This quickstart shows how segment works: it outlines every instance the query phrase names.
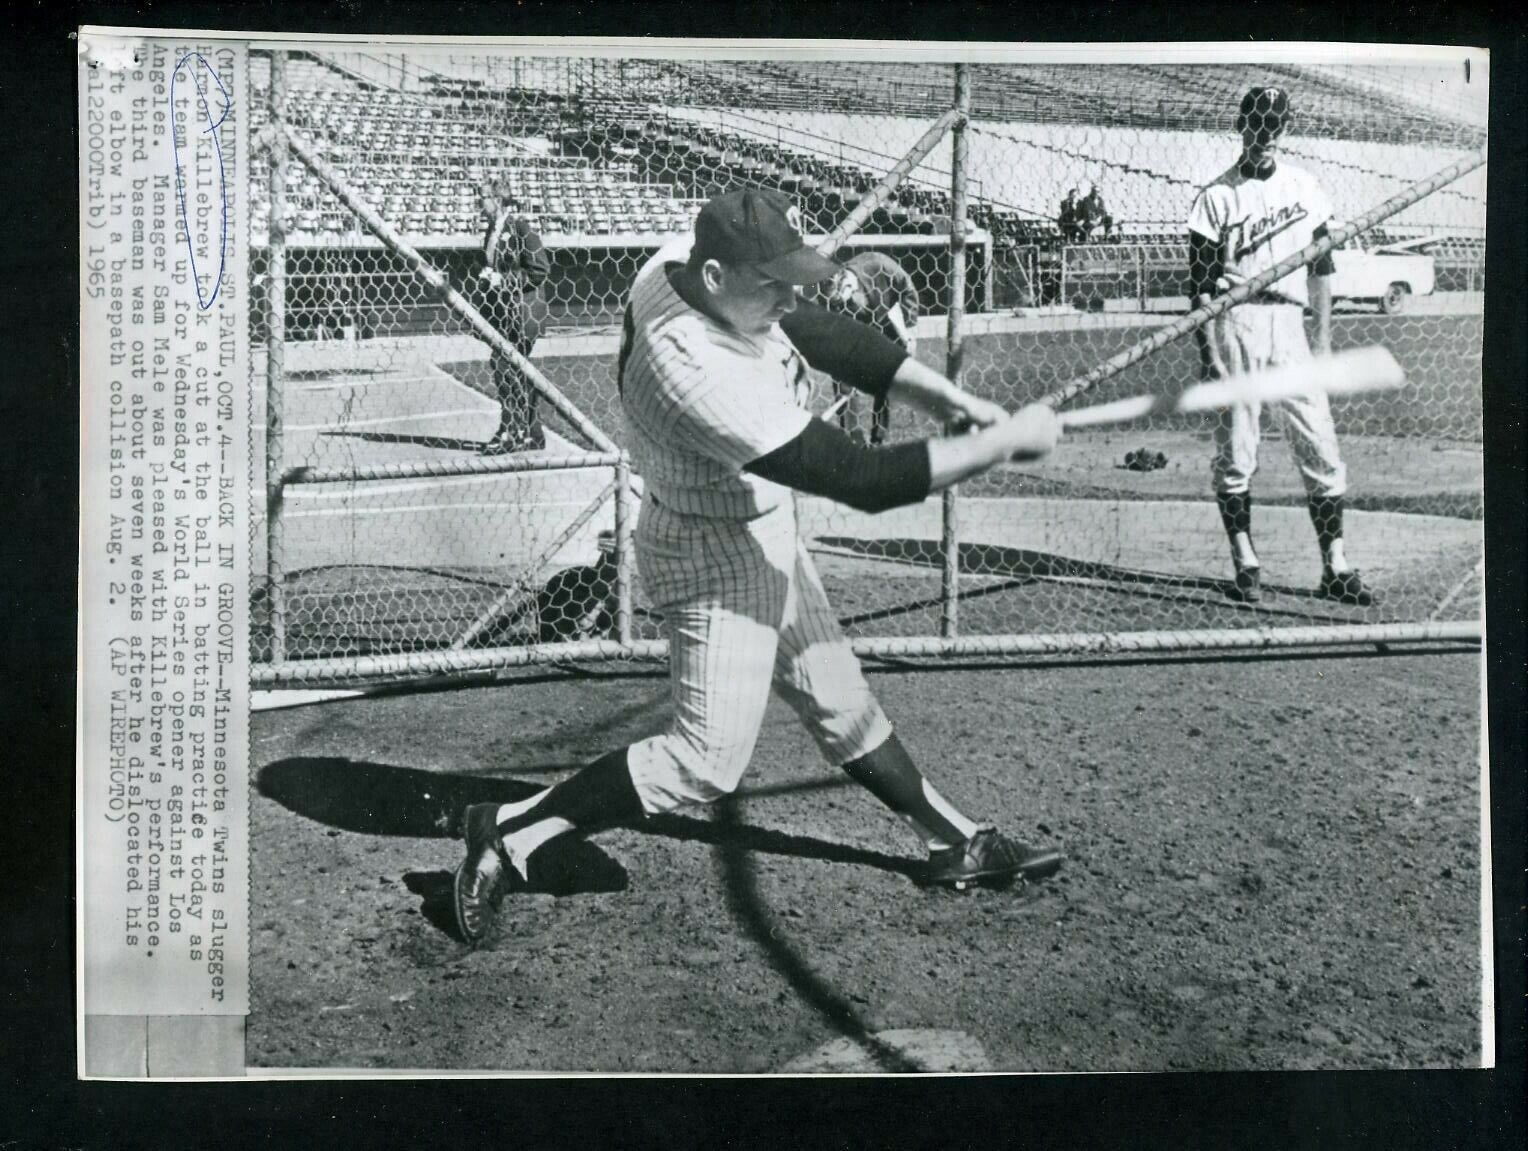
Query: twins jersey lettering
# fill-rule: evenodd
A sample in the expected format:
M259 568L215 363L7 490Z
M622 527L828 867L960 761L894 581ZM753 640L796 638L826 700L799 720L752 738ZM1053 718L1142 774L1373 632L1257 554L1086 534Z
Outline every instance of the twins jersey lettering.
M1329 200L1310 174L1280 160L1274 172L1265 179L1244 176L1236 164L1199 192L1190 214L1187 227L1194 233L1221 246L1226 278L1233 283L1244 282L1312 243L1316 228L1328 223L1333 211ZM1309 303L1306 269L1300 269L1278 281L1268 290L1301 307Z

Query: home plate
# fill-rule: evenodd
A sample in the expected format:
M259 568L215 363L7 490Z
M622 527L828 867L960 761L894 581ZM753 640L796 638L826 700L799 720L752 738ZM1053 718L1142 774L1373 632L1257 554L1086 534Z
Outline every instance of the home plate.
M867 1042L845 1037L833 1040L804 1055L794 1058L781 1069L785 1073L879 1073L909 1067L920 1072L988 1072L994 1070L980 1043L966 1032L925 1029L894 1029L873 1033Z

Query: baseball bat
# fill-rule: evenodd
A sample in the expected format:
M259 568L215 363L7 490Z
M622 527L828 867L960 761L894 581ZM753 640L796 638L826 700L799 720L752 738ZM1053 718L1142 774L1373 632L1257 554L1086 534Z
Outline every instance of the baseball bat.
M1346 351L1299 363L1198 384L1175 395L1140 395L1059 414L1064 429L1131 422L1152 414L1196 412L1230 407L1236 404L1266 401L1317 394L1344 395L1397 389L1405 383L1405 371L1386 348L1374 346Z

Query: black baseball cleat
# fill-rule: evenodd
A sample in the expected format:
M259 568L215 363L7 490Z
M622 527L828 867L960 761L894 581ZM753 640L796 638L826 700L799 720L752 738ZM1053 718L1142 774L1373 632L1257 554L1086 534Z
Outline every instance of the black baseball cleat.
M1320 596L1351 606L1371 606L1375 601L1372 591L1364 585L1357 570L1350 570L1339 573L1328 570L1324 572L1318 590Z
M1018 880L1031 883L1049 877L1059 869L1065 857L1061 850L1050 848L1034 848L1009 838L992 827L981 828L970 838L958 846L932 852L919 876L921 885L946 887L962 890L973 885L1004 886Z
M453 888L453 905L456 923L464 941L475 946L488 936L513 869L506 856L497 824L497 804L471 804L464 813L463 821L467 855L455 874Z
M1262 601L1262 593L1260 581L1261 570L1259 566L1237 568L1232 586L1227 593L1231 599L1245 603L1254 604Z

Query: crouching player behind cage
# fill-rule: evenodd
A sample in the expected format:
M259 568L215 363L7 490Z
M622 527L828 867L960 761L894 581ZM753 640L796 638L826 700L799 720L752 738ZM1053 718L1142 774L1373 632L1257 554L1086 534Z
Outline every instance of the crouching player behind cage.
M1061 866L1061 852L1026 846L965 815L920 774L877 702L838 624L797 526L793 489L873 512L911 503L1010 459L1039 459L1056 443L1060 425L1048 407L1029 407L1013 415L964 392L870 328L798 299L798 287L831 278L836 266L803 244L799 211L778 193L751 189L717 196L698 214L693 239L669 246L642 267L632 287L619 357L618 384L634 457L647 485L635 533L636 558L649 599L662 611L670 643L671 719L665 732L605 755L563 781L519 803L471 805L464 813L466 857L455 876L454 903L460 934L474 944L488 933L503 894L525 882L536 849L562 833L593 831L696 802L711 802L735 790L752 756L772 686L796 711L826 756L906 822L929 852L917 875L923 883L951 887L1042 879ZM972 425L969 434L877 448L861 445L806 409L808 364L875 394L888 391L943 421Z

